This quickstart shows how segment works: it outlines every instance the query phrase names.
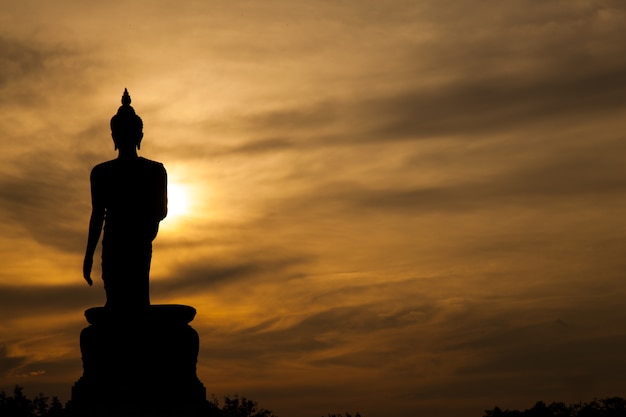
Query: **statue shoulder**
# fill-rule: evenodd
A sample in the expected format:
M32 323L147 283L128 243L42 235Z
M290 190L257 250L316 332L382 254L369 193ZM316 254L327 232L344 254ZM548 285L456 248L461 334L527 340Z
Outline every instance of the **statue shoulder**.
M139 159L144 166L149 167L149 169L152 169L160 171L165 171L165 167L164 167L163 163L145 158L141 157Z
M91 175L92 178L97 177L104 175L114 169L114 166L116 162L116 160L111 160L98 164L92 168Z

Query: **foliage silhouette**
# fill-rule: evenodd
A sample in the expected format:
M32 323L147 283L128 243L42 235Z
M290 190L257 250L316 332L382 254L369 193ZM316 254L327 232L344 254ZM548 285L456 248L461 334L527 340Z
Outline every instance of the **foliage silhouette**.
M561 402L555 402L548 405L541 401L537 402L533 407L523 411L517 410L502 410L497 406L490 410L485 410L485 417L621 417L626 416L626 400L620 397L609 397L602 399L595 399L588 403L575 403L567 405Z
M276 417L271 411L259 407L257 402L250 400L245 397L238 398L240 397L236 394L232 398L228 396L224 397L224 405L221 410L220 417ZM219 409L219 405L216 399L213 399L213 404Z
M68 417L68 412L56 396L50 398L41 393L31 399L25 396L23 392L23 387L16 385L13 391L13 395L7 395L4 391L0 391L0 417ZM214 397L210 402L211 407L206 410L206 414L199 415L198 417L277 417L273 412L259 407L258 403L244 397L240 397L236 394L233 396L224 396L224 404L220 409L218 400ZM345 412L345 417L362 417L358 412L353 415ZM327 417L344 417L344 414L328 414ZM504 416L508 416L508 414L500 414ZM585 413L584 417L589 416Z
M0 416L7 417L61 417L65 416L65 411L63 406L56 396L51 399L41 393L35 396L32 400L26 397L23 393L23 387L16 385L12 396L8 396L4 391L0 391Z
M567 405L561 402L554 402L548 405L542 401L537 402L533 407L525 410L503 410L496 406L492 409L485 410L484 417L621 417L626 416L626 400L620 397L608 397L601 399L595 399L587 403L580 402ZM0 416L5 417L68 417L66 410L56 396L50 398L41 393L30 399L23 394L23 387L16 385L12 396L0 390ZM257 402L235 395L224 397L224 405L220 409L218 400L214 397L210 402L211 407L206 410L207 414L202 414L197 417L277 417L272 411L260 408ZM361 417L360 412L353 415L349 413L341 414L327 414L327 417Z
M32 399L25 396L23 392L23 387L16 385L13 391L13 395L7 395L4 391L0 391L0 417L68 417L69 414L57 397L50 398L41 393L37 395ZM210 407L205 410L206 411L197 417L277 417L272 411L260 408L257 402L250 400L245 397L233 396L224 396L224 405L220 410L218 400L214 398L210 403Z

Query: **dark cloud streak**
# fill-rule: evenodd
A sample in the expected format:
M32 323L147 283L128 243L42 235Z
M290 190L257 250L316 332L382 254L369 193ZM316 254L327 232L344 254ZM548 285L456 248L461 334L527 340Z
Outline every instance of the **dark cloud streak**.
M397 187L375 188L356 182L333 182L320 185L314 193L295 196L286 206L285 211L302 212L323 208L334 210L340 207L351 213L366 213L370 211L385 213L400 211L409 211L414 213L429 212L488 210L505 207L542 207L546 204L561 204L568 201L578 201L594 197L617 199L626 194L626 174L614 154L600 155L569 160L565 159L551 160L546 163L514 169L498 175L437 186L416 188L396 186Z
M48 316L52 311L56 314L76 311L97 305L102 305L104 301L104 292L99 287L89 288L85 284L81 285L30 285L26 286L10 285L0 285L0 311L3 317L21 317ZM80 276L77 272L75 281L79 282Z
M237 286L252 282L258 283L271 277L283 276L294 268L302 268L311 260L307 257L294 255L290 256L284 252L281 256L242 252L238 254L233 254L234 259L226 263L224 259L200 259L189 265L181 265L177 270L176 276L166 280L152 282L153 293L157 296L171 296L177 294L192 294L202 290L207 291L219 287L233 285Z
M84 176L79 175L75 166L59 163L63 160L53 153L41 154L29 153L13 161L17 174L5 174L0 180L0 209L5 219L9 219L15 224L19 224L32 235L34 239L43 244L52 246L71 253L82 252L87 233L76 228L76 220L82 218L88 221L90 209L88 169L84 170Z
M297 150L305 151L331 146L351 146L438 139L443 136L462 136L463 140L496 133L509 133L544 124L552 125L557 129L569 124L572 118L592 118L609 114L616 115L626 107L623 98L626 92L626 63L617 63L608 67L577 69L578 60L573 59L562 63L548 73L511 76L495 75L491 77L467 77L434 87L416 87L389 95L370 96L366 93L356 99L327 100L319 103L309 103L306 107L288 108L245 116L234 116L235 125L244 126L242 133L251 139L243 144L232 147L205 147L201 150L185 150L186 155L204 156L253 155L258 153ZM585 57L580 55L579 60L584 61Z
M0 56L0 87L4 87L8 84L17 82L22 79L44 71L44 64L50 53L41 48L36 48L20 40L5 36L0 36L0 50L3 52ZM4 101L8 97L3 97Z
M8 375L15 369L25 363L27 358L24 356L9 356L6 346L0 344L0 377L4 377Z

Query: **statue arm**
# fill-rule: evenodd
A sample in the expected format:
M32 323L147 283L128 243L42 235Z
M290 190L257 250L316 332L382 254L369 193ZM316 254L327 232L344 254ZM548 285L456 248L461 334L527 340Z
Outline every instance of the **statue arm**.
M86 252L85 257L93 258L95 251L97 245L100 238L101 233L104 221L104 208L99 208L93 207L92 212L89 224L89 229Z
M83 266L83 277L91 287L93 282L91 278L91 272L93 264L93 258L101 233L104 222L105 212L105 207L100 198L100 188L97 184L97 177L92 170L91 182L92 202L92 211L90 220L86 251Z

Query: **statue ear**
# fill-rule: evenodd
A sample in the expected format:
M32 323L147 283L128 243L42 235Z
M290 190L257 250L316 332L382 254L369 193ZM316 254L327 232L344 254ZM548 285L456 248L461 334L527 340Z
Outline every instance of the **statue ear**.
M137 142L137 149L140 150L140 146L143 136L143 132L141 132L140 136Z
M117 152L118 148L117 143L113 134L112 132L111 135L111 136L113 140L114 144L114 148Z

